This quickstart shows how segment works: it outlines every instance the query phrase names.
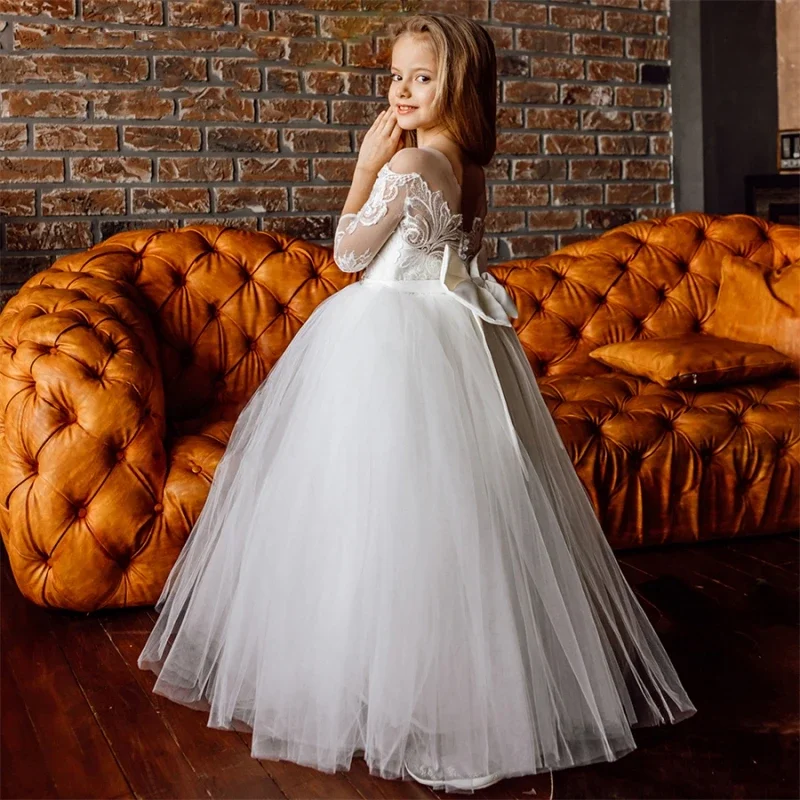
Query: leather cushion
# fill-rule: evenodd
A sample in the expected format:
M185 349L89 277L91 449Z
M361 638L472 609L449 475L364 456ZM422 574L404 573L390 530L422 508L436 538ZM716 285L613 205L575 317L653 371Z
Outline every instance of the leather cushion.
M765 270L757 264L743 257L727 254L722 258L721 281L714 313L709 317L707 331L715 336L767 345L800 363L800 260L773 270Z
M645 377L665 387L686 388L747 382L793 371L793 359L767 346L750 342L741 342L704 334L692 333L674 337L644 339L605 345L590 352L591 357L613 368L635 375Z

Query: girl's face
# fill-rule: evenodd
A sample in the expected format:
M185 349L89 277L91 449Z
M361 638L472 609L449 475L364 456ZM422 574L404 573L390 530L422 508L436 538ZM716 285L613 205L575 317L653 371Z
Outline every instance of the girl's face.
M392 54L390 87L388 97L391 106L395 111L398 124L403 130L430 129L436 125L438 116L433 107L433 102L436 91L436 63L435 56L426 36L403 35L395 43ZM412 107L405 110L404 106Z

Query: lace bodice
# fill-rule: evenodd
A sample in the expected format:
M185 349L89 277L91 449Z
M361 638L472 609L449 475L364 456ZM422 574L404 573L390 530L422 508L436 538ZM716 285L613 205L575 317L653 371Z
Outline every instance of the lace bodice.
M485 264L483 246L484 217L476 214L470 231L463 231L463 214L451 211L459 199L459 188L447 157L431 147L401 149L379 172L370 195L359 212L341 215L334 237L334 260L345 273L365 270L363 277L397 280L438 279L445 245L449 244L466 262L479 252Z

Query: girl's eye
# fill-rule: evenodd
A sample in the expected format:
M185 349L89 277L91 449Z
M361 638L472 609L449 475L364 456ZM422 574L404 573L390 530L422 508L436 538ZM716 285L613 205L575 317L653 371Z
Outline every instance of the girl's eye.
M424 83L425 82L429 81L431 79L427 76L423 75L416 76L425 79ZM399 77L402 77L397 74L392 74L392 79Z

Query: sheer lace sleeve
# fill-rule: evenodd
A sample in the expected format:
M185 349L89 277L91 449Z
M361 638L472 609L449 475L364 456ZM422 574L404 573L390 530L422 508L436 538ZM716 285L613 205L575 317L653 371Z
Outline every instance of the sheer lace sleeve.
M334 237L333 257L338 267L344 272L355 272L366 268L377 254L405 216L409 203L420 196L420 184L424 183L429 195L431 187L442 187L446 182L446 174L442 169L442 165L432 153L416 148L404 148L396 153L390 161L381 168L369 197L358 212L345 214L340 217ZM416 215L419 203L414 201Z

